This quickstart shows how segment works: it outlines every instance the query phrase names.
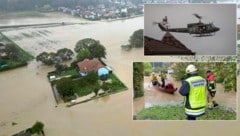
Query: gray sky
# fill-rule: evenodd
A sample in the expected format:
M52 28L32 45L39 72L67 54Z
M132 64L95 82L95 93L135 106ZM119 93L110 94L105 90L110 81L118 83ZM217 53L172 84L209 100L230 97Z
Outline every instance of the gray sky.
M195 23L199 20L191 14L196 13L203 17L202 22L207 23L213 22L215 26L220 28L220 31L216 32L214 36L200 37L195 37L186 33L176 33L172 32L173 35L185 45L194 52L198 55L236 55L236 5L234 4L145 4L144 11L144 35L157 39L161 40L165 32L161 31L157 25L153 25L153 22L162 22L162 20L166 15L168 18L168 23L170 24L170 28L186 28L188 23Z

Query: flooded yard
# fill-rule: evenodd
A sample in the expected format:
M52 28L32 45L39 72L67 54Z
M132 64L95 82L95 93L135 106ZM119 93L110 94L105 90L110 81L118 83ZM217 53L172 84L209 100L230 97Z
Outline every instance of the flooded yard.
M143 53L143 49L136 49L126 52L121 50L121 45L128 43L129 36L136 30L143 28L143 16L137 18L108 22L94 22L89 24L41 28L29 28L4 31L3 33L25 50L31 53L35 56L44 51L50 52L65 47L73 49L77 41L86 38L93 38L100 41L106 47L107 53L107 59L104 59L104 62L113 68L113 71L119 78L129 89L129 90L82 104L67 108L60 105L57 107L52 93L51 88L46 76L48 71L52 71L54 67L44 66L34 60L28 66L0 73L0 90L1 94L0 105L1 109L0 116L0 135L3 136L16 133L32 125L37 120L42 121L45 125L45 131L46 135L55 135L59 136L72 135L101 135L112 136L112 134L119 135L139 135L142 133L147 133L154 128L152 124L147 125L141 123L135 124L132 120L132 62L137 61L152 61L157 60L162 61L166 60L171 61L175 61L179 59L168 57L157 57L153 56L149 57L144 57ZM19 24L32 23L46 23L34 18L30 21L23 19L12 20L19 23ZM1 20L0 24L8 25L3 20ZM15 122L18 124L12 127L11 122ZM9 23L12 25L19 25L16 23ZM54 22L59 22L56 17Z

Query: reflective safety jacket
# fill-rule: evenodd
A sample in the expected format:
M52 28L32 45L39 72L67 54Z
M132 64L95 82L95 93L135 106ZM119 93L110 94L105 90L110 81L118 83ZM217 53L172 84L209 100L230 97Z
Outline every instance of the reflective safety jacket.
M200 76L192 76L185 80L189 85L189 94L185 96L184 102L185 106L185 113L189 115L193 115L197 116L205 113L205 108L207 104L206 84L206 80Z

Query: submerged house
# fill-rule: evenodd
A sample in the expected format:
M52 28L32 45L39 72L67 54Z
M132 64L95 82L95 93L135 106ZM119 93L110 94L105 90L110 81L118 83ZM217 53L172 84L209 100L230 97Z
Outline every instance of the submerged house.
M147 55L194 55L196 54L189 49L182 43L174 37L171 33L167 32L166 32L162 39L163 40L157 40L150 37L144 36L144 54Z
M105 79L109 72L110 71L106 68L105 67L98 59L95 58L91 60L87 59L85 59L82 61L77 63L79 70L79 72L81 76L85 76L90 72L94 72L98 73L98 75L100 78L101 80L101 77Z

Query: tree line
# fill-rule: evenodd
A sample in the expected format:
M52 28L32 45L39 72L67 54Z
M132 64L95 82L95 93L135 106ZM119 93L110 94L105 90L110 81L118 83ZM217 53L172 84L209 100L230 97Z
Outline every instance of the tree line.
M0 0L0 11L18 11L33 10L39 7L43 7L45 5L49 5L55 8L63 6L72 8L78 5L81 5L82 7L86 7L90 5L93 6L95 6L101 4L109 5L110 3L110 1L108 0ZM137 3L138 3L142 0L127 0L136 4Z
M74 7L77 5L85 6L92 5L96 5L107 2L107 0L0 0L0 10L5 11L18 11L33 10L37 8L38 7L42 7L45 5L51 5L51 6L56 8L57 7L65 6L68 7Z
M224 87L224 91L229 92L227 91L235 90L236 92L237 88L237 81L236 79L237 69L236 65L237 66L235 62L181 62L177 63L172 63L172 67L174 71L173 77L177 80L181 80L181 78L185 78L186 77L185 70L187 66L187 65L191 64L195 65L198 69L198 74L203 77L206 77L206 72L207 70L211 70L215 76L215 79L217 83L222 83L223 87Z

